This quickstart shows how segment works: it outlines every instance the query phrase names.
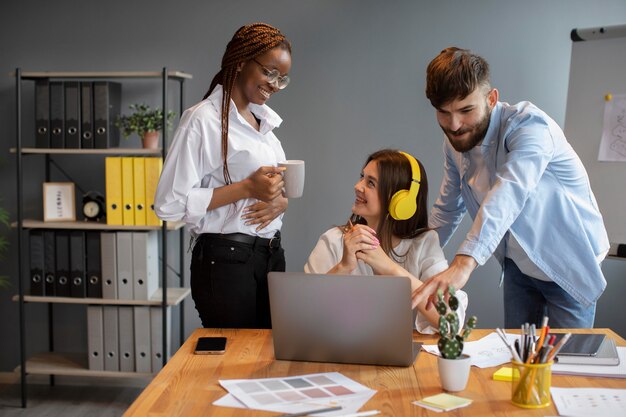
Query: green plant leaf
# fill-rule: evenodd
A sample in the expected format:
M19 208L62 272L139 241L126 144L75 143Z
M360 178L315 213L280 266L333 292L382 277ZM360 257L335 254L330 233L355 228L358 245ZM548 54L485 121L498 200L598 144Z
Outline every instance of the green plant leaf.
M126 139L135 132L141 138L146 132L153 131L161 131L163 128L163 111L159 108L152 109L147 105L143 103L129 105L129 108L134 112L130 115L121 115L116 119L115 124L121 131L121 132ZM168 129L172 126L176 113L168 110L166 123Z

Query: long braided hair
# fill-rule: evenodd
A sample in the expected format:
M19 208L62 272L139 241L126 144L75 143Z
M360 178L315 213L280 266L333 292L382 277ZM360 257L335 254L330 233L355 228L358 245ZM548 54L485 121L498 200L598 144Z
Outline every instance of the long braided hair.
M223 91L221 119L221 142L224 180L227 185L232 183L227 164L229 117L232 91L238 74L237 69L238 64L252 59L278 46L291 52L291 44L278 29L264 23L253 23L242 27L237 30L228 44L222 59L221 69L214 77L207 92L202 99L206 99L219 83L223 86Z

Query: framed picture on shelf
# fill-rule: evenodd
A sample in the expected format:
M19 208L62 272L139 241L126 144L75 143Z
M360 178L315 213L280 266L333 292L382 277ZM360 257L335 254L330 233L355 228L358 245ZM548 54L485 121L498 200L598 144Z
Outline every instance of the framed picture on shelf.
M43 187L44 221L76 221L75 200L75 187L74 183L68 182L44 182Z

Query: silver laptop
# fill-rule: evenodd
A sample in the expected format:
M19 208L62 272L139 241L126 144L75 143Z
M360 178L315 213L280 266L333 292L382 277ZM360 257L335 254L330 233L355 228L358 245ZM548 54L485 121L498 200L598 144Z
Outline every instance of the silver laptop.
M409 278L393 276L357 276L314 274L307 274L303 272L271 272L268 276L274 350L276 359L287 360L400 366L412 366L422 344L412 342L413 314L411 308L411 291Z

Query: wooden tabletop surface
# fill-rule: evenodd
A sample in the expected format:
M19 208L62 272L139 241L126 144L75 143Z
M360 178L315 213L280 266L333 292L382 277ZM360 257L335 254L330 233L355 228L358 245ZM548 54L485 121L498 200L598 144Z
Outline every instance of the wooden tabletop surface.
M384 416L436 416L441 414L413 405L412 401L443 392L440 384L435 356L422 351L412 367L391 367L326 363L283 361L274 359L271 330L233 329L197 329L140 395L125 413L124 417L147 416L187 417L224 416L274 416L280 413L213 406L212 403L227 393L218 383L218 379L249 379L292 376L315 373L338 372L378 392L360 410L380 410ZM462 416L535 416L558 415L554 404L542 409L534 410L519 408L511 403L511 383L492 380L492 375L500 366L483 369L472 367L467 389L455 394L474 400L470 406L452 411L447 415ZM552 387L567 387L626 388L626 379L552 375ZM197 355L193 353L197 338L202 336L226 336L228 340L226 353L222 355ZM576 329L571 331L594 333L604 333L615 340L619 346L626 346L626 341L609 329L597 329L585 330ZM428 344L435 344L438 336L426 336L415 333L414 340ZM469 340L476 340L492 332L487 329L475 329Z

